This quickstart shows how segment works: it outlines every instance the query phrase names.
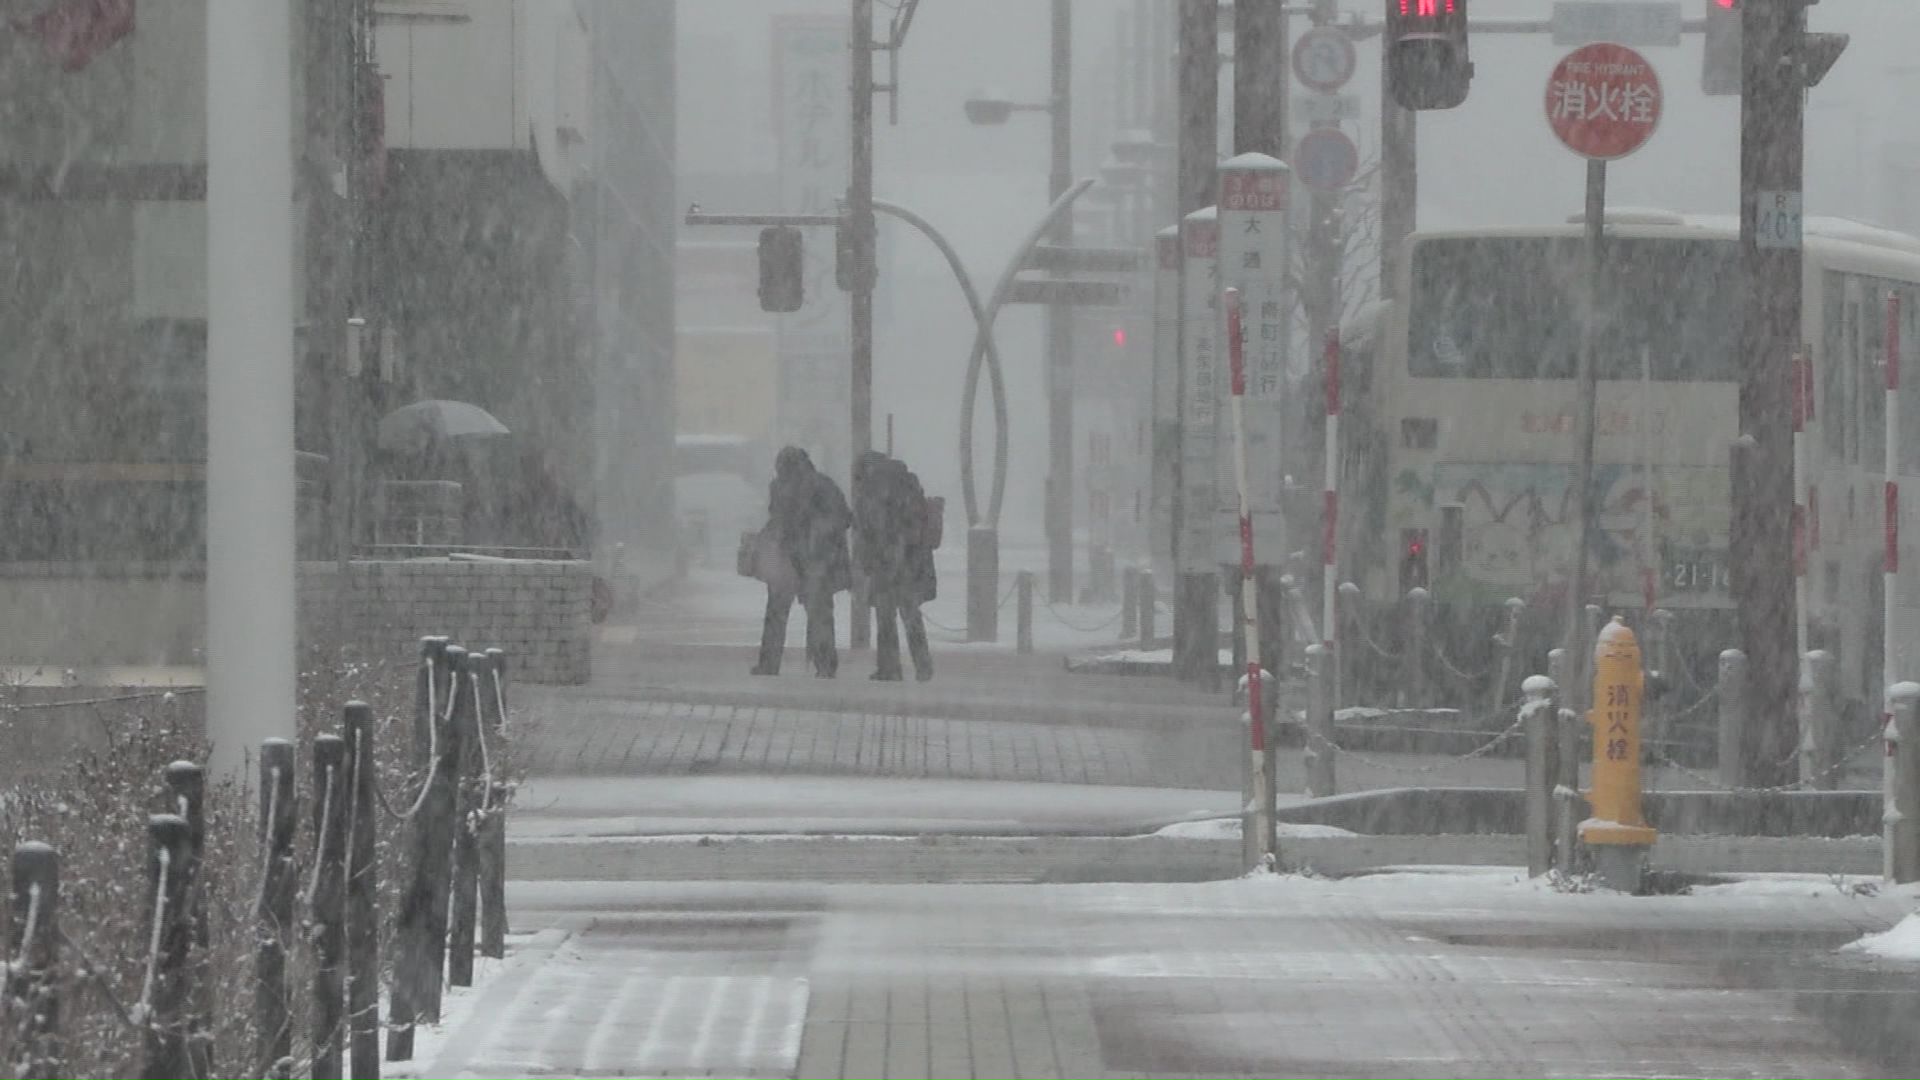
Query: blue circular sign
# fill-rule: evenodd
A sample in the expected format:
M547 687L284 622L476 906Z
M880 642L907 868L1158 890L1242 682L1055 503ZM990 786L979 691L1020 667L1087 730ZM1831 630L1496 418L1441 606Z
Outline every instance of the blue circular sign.
M1304 135L1298 140L1293 168L1306 186L1316 191L1333 192L1341 190L1353 181L1359 167L1358 148L1347 135L1335 128L1317 128Z

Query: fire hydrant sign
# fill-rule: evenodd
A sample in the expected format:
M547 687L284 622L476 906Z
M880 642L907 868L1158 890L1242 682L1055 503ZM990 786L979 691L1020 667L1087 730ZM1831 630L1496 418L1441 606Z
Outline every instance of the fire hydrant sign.
M1590 159L1611 160L1627 156L1645 144L1659 124L1663 103L1661 83L1652 65L1636 50L1612 43L1593 43L1575 50L1560 61L1547 83L1545 105L1547 120L1557 137L1572 151Z
M1288 207L1294 178L1288 165L1269 155L1248 152L1220 165L1217 224L1220 289L1239 289L1242 304L1246 376L1245 423L1248 496L1253 518L1256 561L1264 565L1284 561L1284 535L1280 515L1283 478L1280 447L1282 398L1287 384L1291 340ZM1234 479L1231 437L1224 424L1219 428L1216 473L1215 555L1219 562L1237 565L1240 559L1238 490ZM1215 391L1223 409L1229 392L1227 364L1218 365ZM1227 342L1223 311L1217 338L1223 348Z

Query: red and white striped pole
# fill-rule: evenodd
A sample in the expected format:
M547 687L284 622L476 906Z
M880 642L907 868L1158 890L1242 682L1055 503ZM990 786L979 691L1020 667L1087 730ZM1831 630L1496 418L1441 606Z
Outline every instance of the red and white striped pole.
M1322 641L1331 655L1337 641L1337 546L1339 501L1338 480L1340 472L1339 429L1341 414L1341 345L1338 327L1328 330L1324 360L1325 384L1325 422L1322 551L1323 560L1322 601Z
M1796 657L1803 661L1809 649L1809 619L1808 572L1809 558L1806 424L1808 383L1804 373L1808 362L1805 350L1795 352L1792 364L1792 457L1794 502L1792 517L1792 533L1796 622Z
M1253 811L1245 825L1253 830L1255 841L1252 851L1262 861L1274 851L1274 808L1271 799L1272 786L1267 766L1267 745L1264 720L1255 559L1248 481L1244 400L1246 389L1243 316L1240 290L1230 287L1224 291L1230 368L1230 418L1233 430L1233 466L1238 499L1243 619L1247 661L1246 673L1251 765L1250 776Z

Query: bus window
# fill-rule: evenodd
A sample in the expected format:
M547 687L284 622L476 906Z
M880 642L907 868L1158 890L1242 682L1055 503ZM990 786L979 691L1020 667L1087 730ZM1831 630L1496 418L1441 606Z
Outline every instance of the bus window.
M1876 472L1884 470L1886 407L1885 389L1886 369L1885 335L1886 291L1874 279L1865 279L1860 282L1859 333L1860 416L1859 435L1861 461L1864 467Z
M1920 352L1920 305L1920 290L1912 286L1902 286L1896 291L1899 297L1900 411L1903 418L1920 418L1920 364L1915 361ZM1902 475L1920 474L1920 421L1909 419L1901 424L1899 466Z
M1826 450L1835 459L1843 458L1846 452L1845 434L1849 426L1846 415L1846 388L1849 365L1845 322L1844 275L1830 271L1825 274L1822 356L1819 365L1819 390L1815 402L1815 418L1821 429Z
M1427 239L1413 250L1407 370L1418 378L1569 379L1576 374L1586 293L1580 240L1569 238L1478 238ZM1650 355L1655 381L1735 379L1736 307L1729 299L1737 287L1737 246L1729 241L1619 239L1607 243L1608 270L1600 286L1596 349L1599 378L1640 380L1642 352Z

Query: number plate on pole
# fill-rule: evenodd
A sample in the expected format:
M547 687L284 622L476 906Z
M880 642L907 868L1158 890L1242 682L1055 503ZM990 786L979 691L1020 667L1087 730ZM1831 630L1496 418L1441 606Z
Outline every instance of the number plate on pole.
M1756 232L1757 246L1764 249L1799 249L1802 245L1803 214L1802 209L1802 192L1760 191L1757 195L1756 218Z

